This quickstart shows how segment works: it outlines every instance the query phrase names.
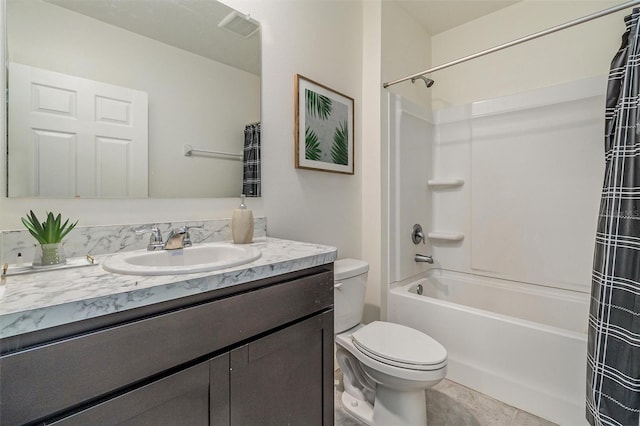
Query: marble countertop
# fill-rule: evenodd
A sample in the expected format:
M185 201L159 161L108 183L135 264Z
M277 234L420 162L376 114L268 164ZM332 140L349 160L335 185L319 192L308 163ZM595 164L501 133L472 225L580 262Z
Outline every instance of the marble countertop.
M5 291L0 302L0 338L8 337L144 306L283 274L334 262L338 253L335 247L271 238L256 238L252 244L261 250L262 256L253 262L235 267L209 272L178 275L152 276L123 275L106 272L100 265L11 276L4 280ZM95 256L98 263L113 255Z

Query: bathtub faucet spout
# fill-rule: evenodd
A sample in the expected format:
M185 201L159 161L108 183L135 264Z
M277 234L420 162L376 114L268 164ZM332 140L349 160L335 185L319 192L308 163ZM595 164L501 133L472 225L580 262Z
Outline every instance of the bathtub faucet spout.
M415 262L422 262L432 264L434 263L432 256L429 256L420 254L416 254L414 258Z

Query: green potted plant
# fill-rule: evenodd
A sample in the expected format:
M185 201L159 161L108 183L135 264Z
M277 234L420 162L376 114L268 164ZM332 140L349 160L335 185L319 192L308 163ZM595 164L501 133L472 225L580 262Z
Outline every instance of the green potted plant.
M66 259L61 244L63 238L72 230L73 230L78 222L70 224L68 218L63 224L61 214L55 215L48 211L46 221L41 222L31 209L29 213L26 217L20 219L30 233L40 244L36 251L33 263L34 266L47 266L66 263Z

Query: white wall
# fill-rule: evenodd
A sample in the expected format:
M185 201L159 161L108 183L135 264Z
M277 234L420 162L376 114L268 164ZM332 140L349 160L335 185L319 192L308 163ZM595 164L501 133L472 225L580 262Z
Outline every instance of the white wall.
M506 95L607 73L613 55L620 45L620 38L624 30L623 17L631 11L627 9L562 31L433 73L436 84L432 87L433 107L437 109ZM524 0L511 6L471 22L433 36L432 41L432 64L436 66L584 16L620 4L618 0L598 1L560 1Z
M381 25L383 9L380 1L363 1L363 69L362 74L363 86L362 155L361 159L362 165L362 258L369 262L370 267L363 319L366 323L385 316L386 292L381 291L386 280L386 270L385 266L386 252L384 225L386 221L384 206L388 205L384 197L381 172L383 173L382 161L384 157L381 136L384 132L385 120L381 120L382 114L381 95L383 91L381 85L382 29Z
M391 1L383 1L382 38L382 82L394 80L430 67L432 54L431 47L431 36L413 17L395 2ZM422 81L418 81L414 84L408 81L390 87L384 91L395 93L416 104L431 108L431 89L427 89Z
M188 157L183 156L183 144L190 144L198 148L241 153L245 125L260 120L260 77L215 61L191 53L42 1L12 1L7 4L9 49L9 61L143 91L149 94L149 193L151 197L230 197L241 193L242 163L234 160L198 156Z

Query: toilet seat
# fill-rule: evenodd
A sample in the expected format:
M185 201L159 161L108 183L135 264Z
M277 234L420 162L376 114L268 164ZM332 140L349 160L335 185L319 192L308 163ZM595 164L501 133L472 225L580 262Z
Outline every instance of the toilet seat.
M386 364L401 368L423 371L428 371L440 369L446 365L447 355L446 349L433 338L415 329L398 324L385 322L375 321L359 329L351 335L352 341L355 348L367 356Z

